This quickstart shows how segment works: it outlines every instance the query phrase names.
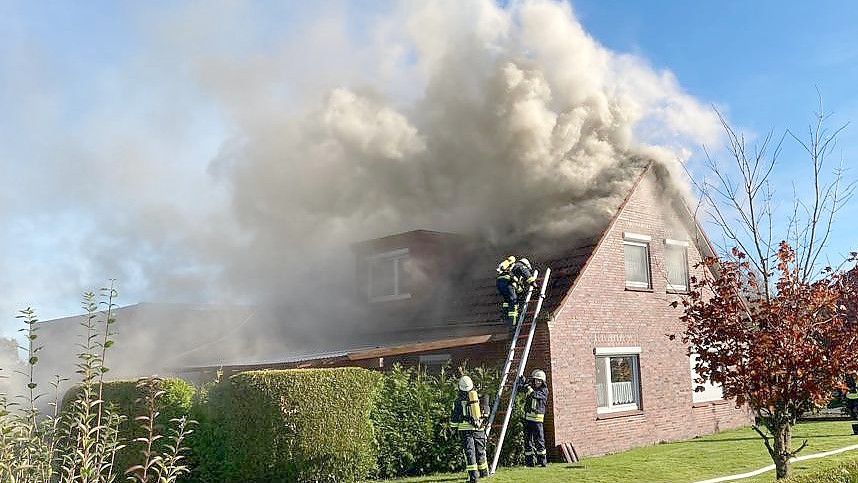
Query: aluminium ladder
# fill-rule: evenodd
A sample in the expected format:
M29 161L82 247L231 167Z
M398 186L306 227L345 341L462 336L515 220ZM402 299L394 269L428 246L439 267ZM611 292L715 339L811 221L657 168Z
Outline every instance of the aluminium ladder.
M525 345L519 358L516 376L510 381L510 370L516 359L516 352L519 348L518 343L529 303L533 292L533 286L528 291L516 327L502 372L497 395L493 403L492 411L486 425L486 436L487 440L498 412L500 401L505 391L510 391L506 409L500 429L500 433L496 444L490 474L494 474L498 464L504 440L516 398L518 389L517 381L524 374L536 328L538 317L544 300L549 278L551 272L550 268L546 268L543 278L536 307L532 316Z

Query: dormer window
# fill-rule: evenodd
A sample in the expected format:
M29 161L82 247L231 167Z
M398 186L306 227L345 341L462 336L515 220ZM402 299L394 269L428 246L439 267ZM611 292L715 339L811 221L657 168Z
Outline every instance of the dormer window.
M406 267L409 259L409 250L406 248L373 255L366 258L368 269L367 292L369 300L373 302L379 302L406 299L411 297L408 287Z

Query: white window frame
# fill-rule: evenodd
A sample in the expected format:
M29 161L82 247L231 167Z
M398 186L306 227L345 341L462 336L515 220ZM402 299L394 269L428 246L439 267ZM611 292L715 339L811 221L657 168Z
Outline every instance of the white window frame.
M696 362L697 354L691 354L689 358L692 389L692 404L699 404L723 400L723 389L721 385L707 381L702 384L697 384L695 381L698 375L694 368ZM702 386L706 389L700 393L694 390L698 385Z
M625 285L627 288L638 289L652 289L652 274L651 251L650 247L651 237L647 235L637 234L636 233L624 232L623 235L623 242L624 248L626 245L642 247L646 249L646 268L648 281L646 283L634 281L625 280Z
M594 349L595 359L595 364L599 364L601 358L603 358L607 381L601 381L605 383L605 397L608 405L604 407L599 407L597 398L597 414L607 414L626 411L636 411L641 410L641 397L642 389L640 373L640 361L641 347L607 347ZM610 361L612 357L620 357L622 356L632 356L636 358L636 363L632 368L632 380L633 388L636 392L636 396L637 402L629 404L613 405L613 392L610 385L611 373Z
M402 261L409 259L409 248L404 248L373 255L366 257L367 271L367 296L371 302L383 302L407 299L411 298L411 294L406 292L401 292L400 279L400 274L402 270ZM372 297L373 278L372 280L372 265L383 261L389 261L393 263L394 267L394 290L393 294Z
M667 251L671 249L684 248L685 272L685 286L671 284L669 280L666 281L667 290L671 291L684 293L689 291L690 286L690 282L689 278L690 274L690 270L688 264L688 251L689 243L685 241L669 239L665 239L665 267L667 267Z

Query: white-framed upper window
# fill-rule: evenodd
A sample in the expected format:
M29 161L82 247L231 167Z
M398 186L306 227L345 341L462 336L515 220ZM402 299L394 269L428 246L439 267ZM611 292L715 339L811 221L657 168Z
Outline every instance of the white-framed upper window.
M710 381L705 381L702 385L694 381L698 378L698 375L694 368L697 360L697 355L692 353L689 359L690 363L690 371L692 382L692 403L699 403L722 400L723 398L723 391L721 386ZM696 391L696 387L703 387L704 391Z
M366 257L368 275L367 286L368 299L373 302L379 302L406 299L412 297L408 290L408 286L406 265L409 259L409 250L405 248Z
M637 410L641 409L641 393L639 357L641 351L639 347L623 347L619 348L597 348L595 362L595 386L597 402L597 413L601 414L620 411Z
M665 261L667 281L667 289L671 291L683 292L687 292L689 288L688 251L688 242L668 239L665 242Z
M649 236L630 233L624 233L624 241L623 239L624 250L626 281L626 287L648 289L652 287L651 283L650 252L649 248L651 239Z

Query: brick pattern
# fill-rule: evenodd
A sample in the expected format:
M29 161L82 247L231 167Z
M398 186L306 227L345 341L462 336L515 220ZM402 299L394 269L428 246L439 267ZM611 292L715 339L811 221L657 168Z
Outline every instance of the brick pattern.
M577 281L573 293L548 326L550 373L552 395L550 443L571 442L581 455L605 454L643 445L686 438L747 424L750 420L746 411L724 402L693 407L691 378L686 348L678 339L670 341L668 335L681 333L680 311L668 305L679 296L667 292L664 262L665 239L693 240L678 214L664 195L654 174L650 171L632 194ZM641 347L640 362L642 411L604 417L596 414L595 371L595 347ZM630 232L651 236L650 250L652 291L634 291L625 289L623 232ZM687 250L690 270L702 257L692 242Z

